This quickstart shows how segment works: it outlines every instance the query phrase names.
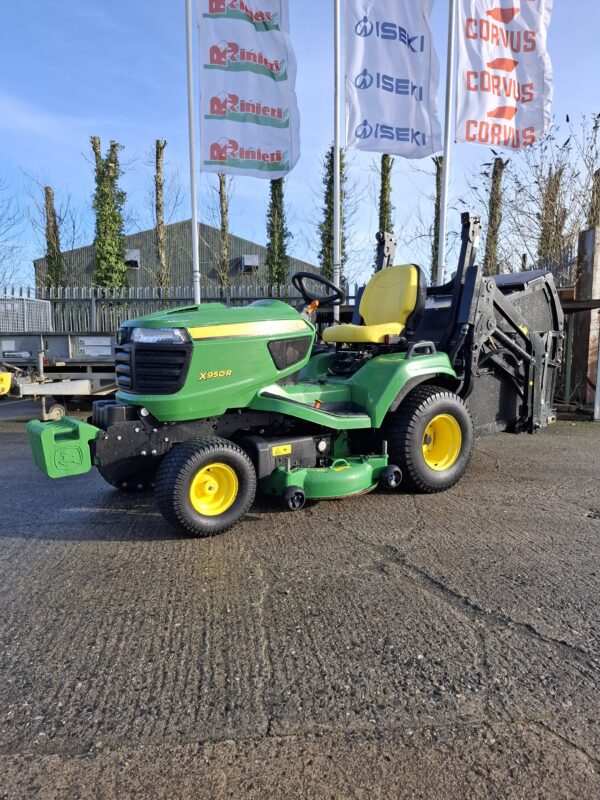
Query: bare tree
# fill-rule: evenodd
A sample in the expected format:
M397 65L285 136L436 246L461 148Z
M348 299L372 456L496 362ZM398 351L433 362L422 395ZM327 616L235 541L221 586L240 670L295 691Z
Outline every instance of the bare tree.
M130 231L138 231L152 228L155 232L155 260L149 265L140 264L148 280L166 291L169 287L171 280L170 263L177 257L187 256L191 260L191 248L169 239L166 227L175 220L184 199L179 170L173 169L164 155L167 145L167 140L157 139L143 159L143 164L152 171L152 179L148 181L145 202L138 214L130 214L127 224Z
M438 279L439 249L439 242L441 211L442 189L443 156L436 156L432 158L435 169L435 188L434 217L431 252L431 284L436 286Z
M222 287L227 288L230 282L229 237L229 200L226 177L224 174L219 174L219 199L220 221L220 241L218 258L215 263L215 267Z
M6 284L13 281L17 272L21 238L24 220L23 215L5 178L0 178L0 284Z
M25 214L40 252L44 252L47 262L47 271L43 278L43 283L48 286L77 285L77 279L70 269L71 251L87 243L88 235L84 211L76 206L68 189L62 189L57 197L53 188L47 182L26 174L26 192L29 198L29 202L25 210Z
M218 236L200 234L200 242L208 255L219 285L223 291L227 291L231 281L230 259L229 246L230 241L229 224L229 212L231 201L235 191L235 181L222 174L218 174L218 181L216 185L211 185L211 190L203 209L208 225L219 230Z
M157 280L157 285L164 290L168 289L170 280L169 267L166 252L166 239L164 215L164 179L163 162L164 158L163 154L167 144L165 140L157 139L155 143L155 174L154 178L155 194L155 224L156 246L156 257L158 265Z
M345 156L347 172L346 188L343 198L343 214L346 243L346 261L344 267L344 282L347 287L371 274L373 263L373 246L376 230L369 231L366 235L361 235L359 229L365 220L365 205L370 202L376 210L378 206L379 191L375 185L379 181L380 170L374 165L371 171L370 180L368 184L356 177L356 156L350 151L346 151ZM309 213L302 217L297 216L292 207L288 217L288 226L294 229L292 240L296 246L290 254L297 255L297 246L307 253L306 257L318 262L322 240L320 227L323 221L323 180L321 174L318 179L309 189L312 200Z
M443 157L439 156L431 159L433 170L411 162L409 170L413 173L414 199L401 225L396 226L399 232L398 239L399 248L408 251L411 262L429 265L429 282L434 286L438 279L438 256L442 179ZM453 225L452 220L457 219L459 211L465 208L462 199L448 196L448 211L456 216L449 216L451 223L448 228L446 240L446 258L449 266L456 253L457 244L460 240L460 228ZM426 189L421 188L424 179L417 176L424 176ZM454 270L449 267L447 277L451 275Z
M592 190L588 215L587 224L587 228L594 228L600 226L600 169L596 169L592 178Z
M64 261L61 249L59 228L55 205L54 191L49 185L44 188L44 206L45 228L46 250L45 254L46 262L46 270L44 282L46 286L56 287L65 286L65 278Z
M180 171L174 168L164 156L167 145L167 140L157 139L144 158L143 162L146 167L152 170L152 180L148 183L145 204L137 224L137 229L141 230L147 227L157 227L157 211L156 207L157 193L157 186L156 177L158 164L157 159L157 145L161 142L162 190L163 224L168 225L175 221L185 198L181 183Z
M488 222L486 234L485 253L483 263L483 271L486 276L500 273L500 264L498 260L498 244L502 215L502 179L504 171L509 162L504 160L500 157L496 157L493 163L488 211Z
M499 207L502 219L497 238L496 270L517 271L525 264L551 270L559 284L570 283L575 279L577 239L579 232L597 220L600 212L600 186L595 175L600 167L600 116L582 117L580 125L573 125L567 116L566 123L568 135L557 124L534 145L515 154L504 173L502 197ZM490 219L486 184L481 182L481 176L489 178L491 162L471 181L471 201L485 220L484 233L493 228L495 219Z

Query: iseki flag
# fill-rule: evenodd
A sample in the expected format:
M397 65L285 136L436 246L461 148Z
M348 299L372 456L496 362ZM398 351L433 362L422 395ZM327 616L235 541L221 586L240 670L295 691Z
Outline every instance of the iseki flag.
M347 147L351 149L392 154L412 159L425 157L441 149L442 140L437 108L439 62L433 46L429 22L434 0L346 0L346 61L345 70Z
M199 30L201 79L200 118L201 171L273 179L287 176L300 156L299 117L295 91L296 63L289 35L289 19L288 0L197 0Z
M552 0L459 0L456 126L456 141L514 150L533 145L551 125L552 69L547 49L547 34L552 8Z

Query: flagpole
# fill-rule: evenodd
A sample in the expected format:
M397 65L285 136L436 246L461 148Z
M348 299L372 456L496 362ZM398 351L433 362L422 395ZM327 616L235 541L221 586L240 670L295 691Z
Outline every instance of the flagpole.
M187 82L188 106L188 121L189 155L192 228L193 293L195 305L201 303L200 278L199 245L197 203L195 149L195 126L194 119L195 111L193 81L193 50L192 27L192 0L185 0L186 32Z
M457 4L456 0L449 0L448 50L447 55L446 98L443 157L442 180L440 203L440 218L438 248L438 260L437 281L438 285L442 285L445 279L446 265L446 247L448 200L451 163L451 136L453 101L455 58Z
M341 265L341 173L340 150L340 97L341 75L341 15L340 10L341 0L334 0L334 137L333 160L333 185L334 193L333 206L333 281L336 286L340 285ZM339 322L340 316L340 306L333 306L333 313L334 322Z

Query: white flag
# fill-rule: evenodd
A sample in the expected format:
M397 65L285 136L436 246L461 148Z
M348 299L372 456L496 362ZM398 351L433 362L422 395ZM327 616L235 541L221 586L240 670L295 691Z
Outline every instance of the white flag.
M198 0L201 81L200 114L201 171L274 179L286 176L296 163L300 155L299 132L299 116L295 91L296 63L289 35L288 0Z
M456 127L456 140L515 150L535 143L551 124L552 83L552 69L546 45L553 0L512 0L508 3L501 0L460 0L458 27L458 61Z
M346 21L346 104L347 146L352 149L394 154L408 158L422 158L441 149L441 129L437 109L437 96L439 76L439 62L433 46L429 21L434 0L347 0Z

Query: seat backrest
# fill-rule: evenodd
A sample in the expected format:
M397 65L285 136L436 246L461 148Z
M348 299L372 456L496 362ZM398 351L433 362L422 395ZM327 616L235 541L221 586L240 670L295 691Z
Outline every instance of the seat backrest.
M425 288L422 273L416 265L407 264L388 268L375 273L368 283L361 298L359 311L366 325L373 325L398 322L407 326L411 317L422 312L425 301Z

